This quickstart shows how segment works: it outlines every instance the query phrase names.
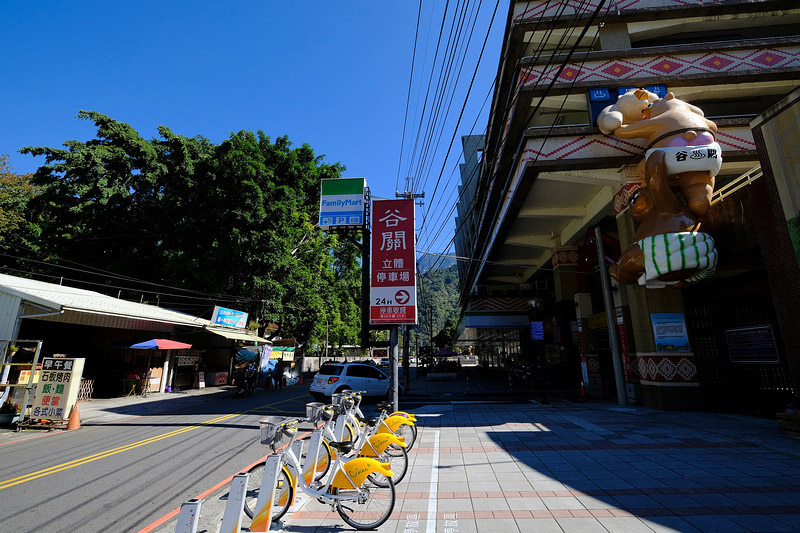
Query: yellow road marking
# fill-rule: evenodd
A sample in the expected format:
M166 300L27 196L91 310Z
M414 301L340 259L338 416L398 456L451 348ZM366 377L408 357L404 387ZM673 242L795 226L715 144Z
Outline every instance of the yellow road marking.
M237 416L274 405L278 405L303 397L297 396L269 404L263 405L246 411L225 415L203 422L119 447L65 463L3 481L0 481L0 490L66 470L136 448L206 426L230 419Z

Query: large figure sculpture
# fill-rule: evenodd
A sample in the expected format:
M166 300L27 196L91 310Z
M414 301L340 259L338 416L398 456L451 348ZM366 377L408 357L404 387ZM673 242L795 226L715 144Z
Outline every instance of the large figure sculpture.
M640 88L622 95L616 104L605 109L598 118L598 125L605 134L611 131L620 138L646 138L649 142L639 171L643 176L643 185L631 199L630 214L639 225L633 243L610 269L611 275L621 283L628 284L637 282L648 287L685 286L687 282L699 281L714 273L718 259L712 236L698 230L710 208L714 185L714 178L721 168L721 148L715 141L716 125L705 118L701 109L676 98L670 93L660 99Z

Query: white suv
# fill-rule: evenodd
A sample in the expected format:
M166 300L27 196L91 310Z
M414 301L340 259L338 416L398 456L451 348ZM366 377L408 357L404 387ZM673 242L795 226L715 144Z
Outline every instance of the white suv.
M345 390L366 391L367 396L387 397L391 384L391 379L372 364L360 362L353 362L345 363L331 362L323 364L314 378L310 388L311 395L321 401L335 393Z

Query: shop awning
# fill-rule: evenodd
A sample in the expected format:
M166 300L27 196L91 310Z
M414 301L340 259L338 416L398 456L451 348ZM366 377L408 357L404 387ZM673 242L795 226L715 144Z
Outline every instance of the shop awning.
M215 327L206 327L205 330L211 333L225 337L225 338L233 340L250 341L258 343L271 343L268 339L263 338L252 332L245 330L234 330Z
M271 352L270 359L293 360L294 357L295 347L283 346L273 346Z

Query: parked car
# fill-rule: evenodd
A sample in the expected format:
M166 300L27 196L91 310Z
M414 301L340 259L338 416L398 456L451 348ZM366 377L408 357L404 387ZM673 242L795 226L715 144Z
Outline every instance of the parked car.
M371 364L360 362L350 362L346 363L326 363L322 365L319 371L314 377L310 389L311 395L320 402L332 396L332 394L346 390L361 391L366 391L366 396L388 397L391 385L391 379L383 372Z

